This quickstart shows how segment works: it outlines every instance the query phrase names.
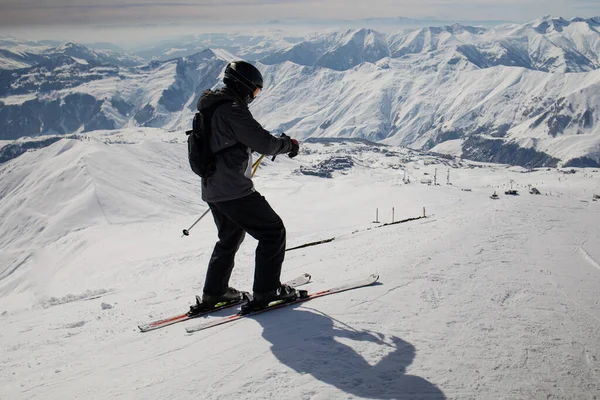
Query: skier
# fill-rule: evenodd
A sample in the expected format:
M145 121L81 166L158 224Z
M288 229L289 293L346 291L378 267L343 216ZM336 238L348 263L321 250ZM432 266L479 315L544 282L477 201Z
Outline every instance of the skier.
M234 265L234 258L247 232L259 242L256 250L253 292L253 306L262 307L275 300L294 300L297 296L297 290L280 282L281 267L284 260L286 241L286 232L283 222L264 197L255 190L251 177L253 151L268 155L286 154L294 158L299 152L299 143L285 135L279 138L272 135L255 120L247 107L263 89L263 78L259 70L251 64L243 61L236 61L228 64L224 74L224 87L215 91L208 90L203 93L198 101L197 108L202 111L212 107L210 147L215 155L215 172L207 178L202 178L202 198L210 207L218 232L218 239L209 262L202 297L190 310L191 314L212 308L219 303L230 303L242 300L242 294L236 289L229 287L229 281Z

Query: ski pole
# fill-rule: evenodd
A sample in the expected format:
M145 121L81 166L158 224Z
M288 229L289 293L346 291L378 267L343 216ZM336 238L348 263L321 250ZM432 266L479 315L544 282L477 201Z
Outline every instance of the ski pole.
M259 165L262 161L262 160L265 156L266 155L261 155L261 157L255 161L252 165L252 169L253 169Z
M253 177L257 171L261 163L265 156L266 155L261 155L259 159L252 165L252 172L251 177Z
M207 215L210 210L210 208L208 208L191 226L189 229L185 229L184 228L182 237L185 236L189 236L190 234L190 230L201 220ZM253 163L252 166L253 170L251 176L252 179L253 177L257 171L259 166L263 159L264 159L265 155L261 155L258 160ZM275 159L275 155L272 160L274 161Z
M184 228L182 237L185 236L189 236L189 232L201 219L205 217L205 216L210 210L210 208L208 208L192 225L189 229L185 229Z
M265 156L266 155L261 155L261 156L252 166L253 170L252 173L251 178L254 176L258 169ZM274 155L271 161L275 161L276 157Z

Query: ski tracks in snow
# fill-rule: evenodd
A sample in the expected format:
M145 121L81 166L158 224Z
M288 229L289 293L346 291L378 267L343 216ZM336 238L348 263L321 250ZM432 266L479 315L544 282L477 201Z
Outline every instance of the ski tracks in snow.
M594 267L599 271L600 271L600 263L599 263L585 250L583 246L578 246L577 250L582 258L590 265Z

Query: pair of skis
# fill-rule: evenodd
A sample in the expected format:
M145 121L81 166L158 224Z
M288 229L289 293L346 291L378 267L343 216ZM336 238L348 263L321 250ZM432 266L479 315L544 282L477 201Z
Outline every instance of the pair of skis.
M266 312L304 302L317 298L375 284L380 279L378 275L372 274L365 278L347 283L340 286L318 292L308 294L293 301L278 303L274 303L263 309L252 311L242 314L241 312L228 316L212 320L185 329L188 333L192 333L257 315ZM145 332L157 329L193 318L199 317L224 309L240 305L245 302L241 301L231 304L227 304L190 317L186 314L184 314L152 322L147 324L139 325L139 329L143 332ZM303 274L297 278L285 283L290 286L295 287L303 285L310 282L310 274Z
M158 329L177 323L204 316L221 310L230 308L241 305L245 302L243 300L238 302L223 304L209 310L192 315L191 316L186 313L181 314L137 326L141 332L146 332ZM293 287L301 286L310 282L311 276L305 273L285 283Z

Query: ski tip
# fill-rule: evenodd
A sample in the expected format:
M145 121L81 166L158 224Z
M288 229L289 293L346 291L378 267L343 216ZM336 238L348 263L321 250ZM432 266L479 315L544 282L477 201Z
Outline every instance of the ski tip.
M311 275L308 273L304 273L303 275L309 282L311 279Z
M377 282L379 279L379 275L377 274L371 274L371 276L370 276L373 281L373 283Z

